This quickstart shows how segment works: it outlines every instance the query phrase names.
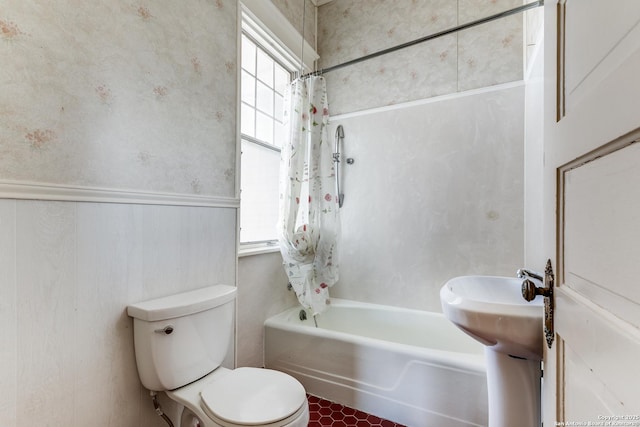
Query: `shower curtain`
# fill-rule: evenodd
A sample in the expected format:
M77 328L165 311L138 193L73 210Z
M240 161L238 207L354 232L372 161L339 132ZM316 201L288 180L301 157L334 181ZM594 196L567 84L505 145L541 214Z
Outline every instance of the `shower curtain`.
M280 176L280 196L278 230L279 243L286 272L300 303L315 315L325 311L330 303L329 288L338 281L338 257L337 244L340 227L334 163L327 128L329 115L325 79L319 75L293 80L285 96L284 121L285 137L281 153Z

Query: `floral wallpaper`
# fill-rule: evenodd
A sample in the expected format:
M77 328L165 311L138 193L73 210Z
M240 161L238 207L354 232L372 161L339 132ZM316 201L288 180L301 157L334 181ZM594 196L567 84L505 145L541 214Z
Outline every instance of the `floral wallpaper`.
M443 37L335 71L326 74L332 114L345 113L498 84L523 79L523 16L519 14ZM320 56L319 68L327 67L412 40L521 5L521 0L457 0L413 0L409 1L385 0L335 0L318 8L318 52Z
M312 0L271 0L293 26L300 32L303 22L303 12L304 14L304 36L307 42L312 46L316 47L316 19L317 9Z
M236 76L237 72L236 31L237 2L232 0L184 0L180 2L137 0L39 2L34 0L5 0L0 11L0 131L0 180L147 191L235 197L236 129Z

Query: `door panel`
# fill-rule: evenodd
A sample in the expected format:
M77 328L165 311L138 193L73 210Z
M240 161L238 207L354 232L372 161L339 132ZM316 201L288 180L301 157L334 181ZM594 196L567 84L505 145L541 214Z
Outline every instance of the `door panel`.
M640 3L636 0L616 0L612 2L593 0L567 0L565 7L564 27L565 63L565 89L567 110L581 99L582 93L597 85L613 69L622 63L628 55L640 46Z
M606 425L606 421L624 421L640 427L640 398L640 328L640 287L638 283L640 259L640 143L640 103L640 2L633 0L546 0L545 5L545 68L543 221L544 247L556 270L555 311L556 340L551 349L546 350L544 359L543 414L545 425L590 425Z
M637 362L640 351L640 335L635 328L595 306L593 302L565 286L561 292L557 292L556 301L563 309L557 312L556 321L562 325L562 335L557 335L563 342L562 362L564 384L558 384L560 390L564 387L565 418L560 420L566 422L599 422L598 416L625 416L640 415L640 397L637 384L640 377L640 367ZM639 418L636 425L640 425Z
M640 227L635 225L640 223L640 144L633 144L575 168L567 170L564 174L563 197L564 223L563 235L565 284L591 300L604 309L640 328L640 286L628 286L638 279L638 265L640 261ZM632 142L636 136L629 136Z

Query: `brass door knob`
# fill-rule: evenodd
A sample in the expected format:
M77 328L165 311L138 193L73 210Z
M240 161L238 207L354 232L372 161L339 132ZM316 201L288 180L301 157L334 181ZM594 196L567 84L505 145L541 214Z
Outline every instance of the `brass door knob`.
M529 279L525 279L522 284L521 288L523 297L526 301L530 301L534 300L537 295L541 295L545 297L549 297L551 293L551 289L547 287L540 287L536 286L534 282Z
M553 319L554 311L554 301L553 297L555 277L553 271L550 258L546 264L544 278L543 277L544 286L536 286L535 282L531 279L531 273L527 274L528 278L523 281L521 289L523 298L527 301L531 301L535 299L537 295L542 295L544 298L544 308L545 312L544 323L544 332L548 347L551 348L554 340L554 323ZM526 271L522 270L524 274Z

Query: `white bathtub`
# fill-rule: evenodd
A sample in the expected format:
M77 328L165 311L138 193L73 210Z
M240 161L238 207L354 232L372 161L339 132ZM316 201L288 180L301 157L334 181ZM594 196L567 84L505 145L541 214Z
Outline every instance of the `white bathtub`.
M485 365L482 346L452 325L442 314L336 299L332 299L332 307L317 318L318 328L314 327L313 319L307 312L308 320L299 320L300 307L291 309L268 319L265 323L265 367L285 371L300 380L309 393L412 427L455 427L486 426L488 409Z

